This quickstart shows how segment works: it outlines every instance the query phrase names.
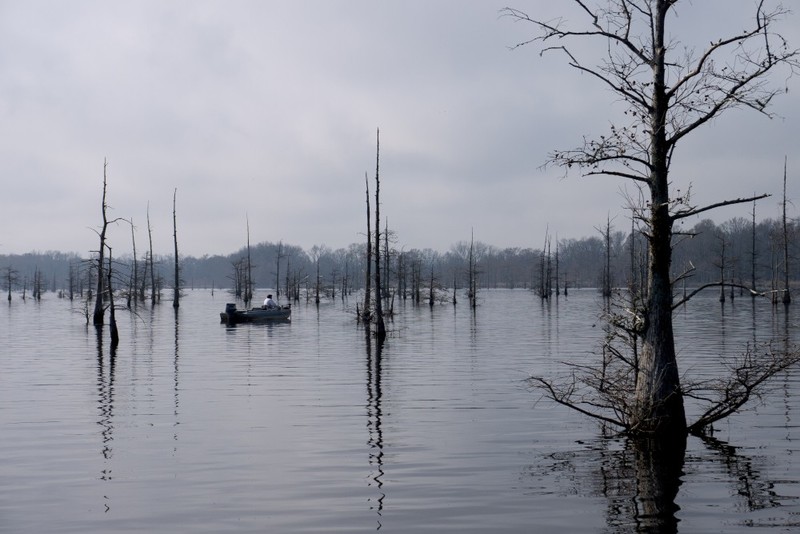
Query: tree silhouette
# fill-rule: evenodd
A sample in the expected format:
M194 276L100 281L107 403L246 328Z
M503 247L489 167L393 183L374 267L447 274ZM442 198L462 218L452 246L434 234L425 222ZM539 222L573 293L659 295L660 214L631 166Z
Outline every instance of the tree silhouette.
M675 350L672 316L673 298L671 272L674 223L720 206L752 201L765 195L727 200L704 206L692 205L689 196L670 189L670 168L676 147L681 140L730 109L746 107L769 116L768 104L782 90L768 85L767 75L781 66L798 69L798 50L789 48L781 35L775 32L776 23L788 13L780 6L768 10L765 0L757 2L750 28L726 37L712 39L701 53L681 47L676 39L668 37L667 26L675 15L678 0L609 0L591 4L585 0L572 1L583 21L573 28L564 17L552 20L538 19L516 9L506 8L503 13L515 20L532 24L538 34L533 38L516 46L538 43L544 52L562 52L569 65L613 92L614 97L624 103L629 124L611 124L609 134L587 139L577 148L551 153L550 163L568 169L575 167L585 175L604 175L625 178L637 187L646 202L633 206L635 216L644 223L649 244L646 299L634 311L636 316L629 326L643 343L633 370L634 399L625 403L623 415L610 418L633 434L665 437L686 434L687 426ZM593 64L584 60L575 43L589 41L597 49L605 50L603 59ZM547 390L557 400L574 405L573 399L551 385Z

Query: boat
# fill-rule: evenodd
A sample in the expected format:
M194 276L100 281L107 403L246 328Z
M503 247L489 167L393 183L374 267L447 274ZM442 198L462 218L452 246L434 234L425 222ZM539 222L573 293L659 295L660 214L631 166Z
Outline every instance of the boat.
M275 308L268 308L260 307L247 310L238 310L235 303L227 303L225 311L220 313L221 323L233 324L257 322L272 321L285 321L290 319L291 313L291 305L286 305Z

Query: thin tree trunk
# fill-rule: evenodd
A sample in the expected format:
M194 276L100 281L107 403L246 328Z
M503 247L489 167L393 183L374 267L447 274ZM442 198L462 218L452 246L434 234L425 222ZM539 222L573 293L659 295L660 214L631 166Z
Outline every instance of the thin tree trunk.
M179 267L178 246L177 235L176 212L176 200L177 188L175 188L173 198L173 227L174 249L174 285L173 308L179 308L180 304L179 302L180 298L180 280Z
M365 287L364 302L362 314L362 319L367 322L371 316L371 279L372 257L372 242L371 213L368 180L367 172L365 172L366 193L367 215L367 227L366 266Z
M279 241L276 262L276 278L275 287L276 299L280 299L280 261L282 258L282 241Z
M376 168L375 219L375 253L374 257L375 265L375 288L376 294L375 301L376 323L376 334L379 339L383 339L386 335L382 306L382 301L380 293L381 289L380 239L380 190L379 167L379 129L376 135Z
M98 267L96 294L93 316L93 325L104 325L104 311L103 300L105 295L104 288L104 252L106 245L106 233L108 225L107 212L107 161L104 159L103 174L102 215L103 224L99 235L100 239L100 244L97 263Z
M109 323L111 343L111 347L114 348L119 345L119 335L115 316L115 312L113 296L112 279L112 252L109 246L107 277L107 288L109 295L109 301L110 323Z
M157 301L156 278L154 267L153 245L152 234L152 228L150 223L149 210L149 203L148 201L147 212L147 221L149 245L149 261L151 284L151 305L155 305Z
M130 285L127 298L128 302L128 307L130 307L131 300L133 300L134 304L137 302L136 295L138 288L139 277L137 255L136 250L135 229L132 218L131 220L132 249L133 257L132 272Z
M252 268L249 225L249 217L246 216L247 246L247 262L246 277L244 295L244 300L246 307L249 307L252 300L253 294Z
M753 203L752 214L751 249L751 296L753 300L756 296L756 219L756 202L754 199Z
M787 182L787 165L788 157L785 157L783 184L783 207L782 211L783 241L784 271L784 289L782 302L786 305L791 304L791 297L789 283L789 242L787 224L786 208L787 202L786 190Z

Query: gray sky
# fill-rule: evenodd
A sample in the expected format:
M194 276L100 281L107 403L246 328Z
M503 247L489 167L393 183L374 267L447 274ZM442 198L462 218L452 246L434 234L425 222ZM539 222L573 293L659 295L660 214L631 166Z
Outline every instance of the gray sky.
M509 47L534 35L532 27L498 16L506 4L547 18L564 10L567 0L416 0L150 1L0 1L0 254L53 250L86 253L97 248L104 157L108 159L109 203L114 217L132 218L137 228L137 247L145 248L148 202L156 254L172 252L172 191L177 188L178 237L182 255L227 254L244 246L248 217L251 243L280 240L307 248L320 243L336 249L365 239L365 172L374 188L376 128L381 128L381 208L401 247L445 250L469 237L500 247L540 247L546 228L561 239L592 236L610 214L619 230L628 230L621 180L563 174L560 169L541 169L549 151L577 147L583 135L601 135L622 109L607 89L565 67L562 56L540 54L534 45L511 51ZM765 191L777 195L759 203L758 218L778 217L784 156L789 156L789 198L800 201L797 153L800 85L783 71L770 82L791 89L774 102L772 121L752 111L735 110L682 142L676 154L672 177L677 189L692 184L696 204ZM679 3L673 34L700 45L746 26L754 0L696 0ZM115 255L130 251L130 228L121 224L110 231ZM785 33L794 47L800 47L799 13L787 20ZM711 217L720 222L734 216L749 216L749 206L719 210Z

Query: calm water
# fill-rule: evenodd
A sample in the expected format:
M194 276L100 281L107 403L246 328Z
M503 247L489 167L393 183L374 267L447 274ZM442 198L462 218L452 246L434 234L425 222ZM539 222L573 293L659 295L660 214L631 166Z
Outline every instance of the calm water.
M115 354L87 323L79 306L48 293L42 303L17 299L0 307L0 531L8 532L486 532L644 532L641 488L637 488L636 457L623 440L603 440L595 423L545 401L524 385L526 376L561 372L560 361L587 361L601 334L596 293L576 291L547 306L527 291L484 291L475 316L465 305L400 306L385 344L379 349L353 318L354 301L295 306L291 323L228 327L218 322L228 296L223 292L188 291L177 314L169 301L153 310L143 306L135 316L120 312L121 343ZM719 425L713 443L689 438L677 496L678 532L794 532L800 525L800 370L780 375L768 399ZM722 307L711 292L677 313L681 370L713 377L719 353L735 354L748 342L794 335L800 312L743 297Z

